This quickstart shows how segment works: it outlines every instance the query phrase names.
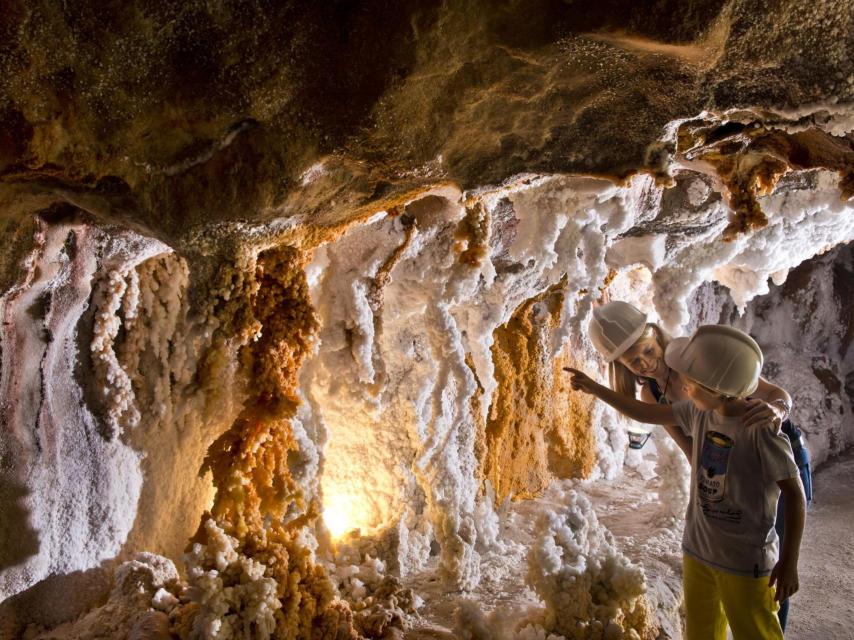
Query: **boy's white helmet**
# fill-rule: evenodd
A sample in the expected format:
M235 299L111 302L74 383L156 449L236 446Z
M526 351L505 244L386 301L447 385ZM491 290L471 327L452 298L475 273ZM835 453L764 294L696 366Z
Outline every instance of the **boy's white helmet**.
M588 327L588 335L595 348L604 358L609 363L617 359L639 339L645 330L647 320L647 316L632 305L621 301L613 301L598 307L594 307L592 317Z
M735 328L723 325L702 325L689 338L678 338L671 341L665 352L665 362L671 368L704 386L725 396L742 398L751 394L756 390L763 363L763 355L759 346L749 335Z

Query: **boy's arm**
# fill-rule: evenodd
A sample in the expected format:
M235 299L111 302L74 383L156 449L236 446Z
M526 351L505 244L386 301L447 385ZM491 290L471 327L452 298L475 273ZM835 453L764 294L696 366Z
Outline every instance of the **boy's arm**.
M685 434L681 427L671 423L662 426L667 433L685 455L690 464L692 457L693 440L691 436ZM648 385L643 385L641 392L641 400L649 404L658 404L649 389Z
M571 385L573 389L592 394L610 405L628 417L637 421L652 424L673 425L676 421L672 408L668 405L652 405L623 395L595 382L585 374L573 368L564 367L564 370L571 373Z
M797 592L799 588L797 564L805 519L805 501L803 489L799 478L795 477L777 482L785 501L784 518L784 535L779 560L771 572L769 586L777 585L775 599L781 602Z

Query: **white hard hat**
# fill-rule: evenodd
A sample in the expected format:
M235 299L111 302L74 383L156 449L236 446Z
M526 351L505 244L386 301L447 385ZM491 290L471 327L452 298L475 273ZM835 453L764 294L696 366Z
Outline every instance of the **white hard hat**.
M593 309L593 316L588 327L588 335L594 346L607 362L612 362L618 358L640 338L646 327L647 316L631 304L620 301L613 301Z
M763 363L763 357L760 347L749 335L735 328L723 325L702 325L689 338L678 338L671 341L665 352L665 362L671 368L704 386L723 395L733 397L746 397L756 390Z

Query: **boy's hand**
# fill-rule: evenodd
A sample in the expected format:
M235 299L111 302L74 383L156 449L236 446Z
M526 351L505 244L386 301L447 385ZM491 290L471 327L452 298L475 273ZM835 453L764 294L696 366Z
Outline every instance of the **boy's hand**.
M763 400L756 398L751 398L746 401L747 405L747 410L742 417L743 424L748 427L756 426L770 429L773 433L777 434L781 433L782 425L781 413L771 404Z
M776 585L775 601L781 602L788 598L799 590L797 563L789 561L785 558L781 557L774 567L770 575L769 584L770 588Z
M570 384L573 390L580 391L591 394L593 394L597 383L584 373L576 369L569 367L563 367L563 370L569 372L571 375Z

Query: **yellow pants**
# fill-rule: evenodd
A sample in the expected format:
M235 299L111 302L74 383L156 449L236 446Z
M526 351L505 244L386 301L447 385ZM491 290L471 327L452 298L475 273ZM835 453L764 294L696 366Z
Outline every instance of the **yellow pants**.
M768 586L769 577L755 578L740 576L711 568L683 553L683 579L686 614L686 631L685 640L727 640L726 628L728 622L735 640L783 640L783 634L776 613L780 604L774 600L775 590Z

